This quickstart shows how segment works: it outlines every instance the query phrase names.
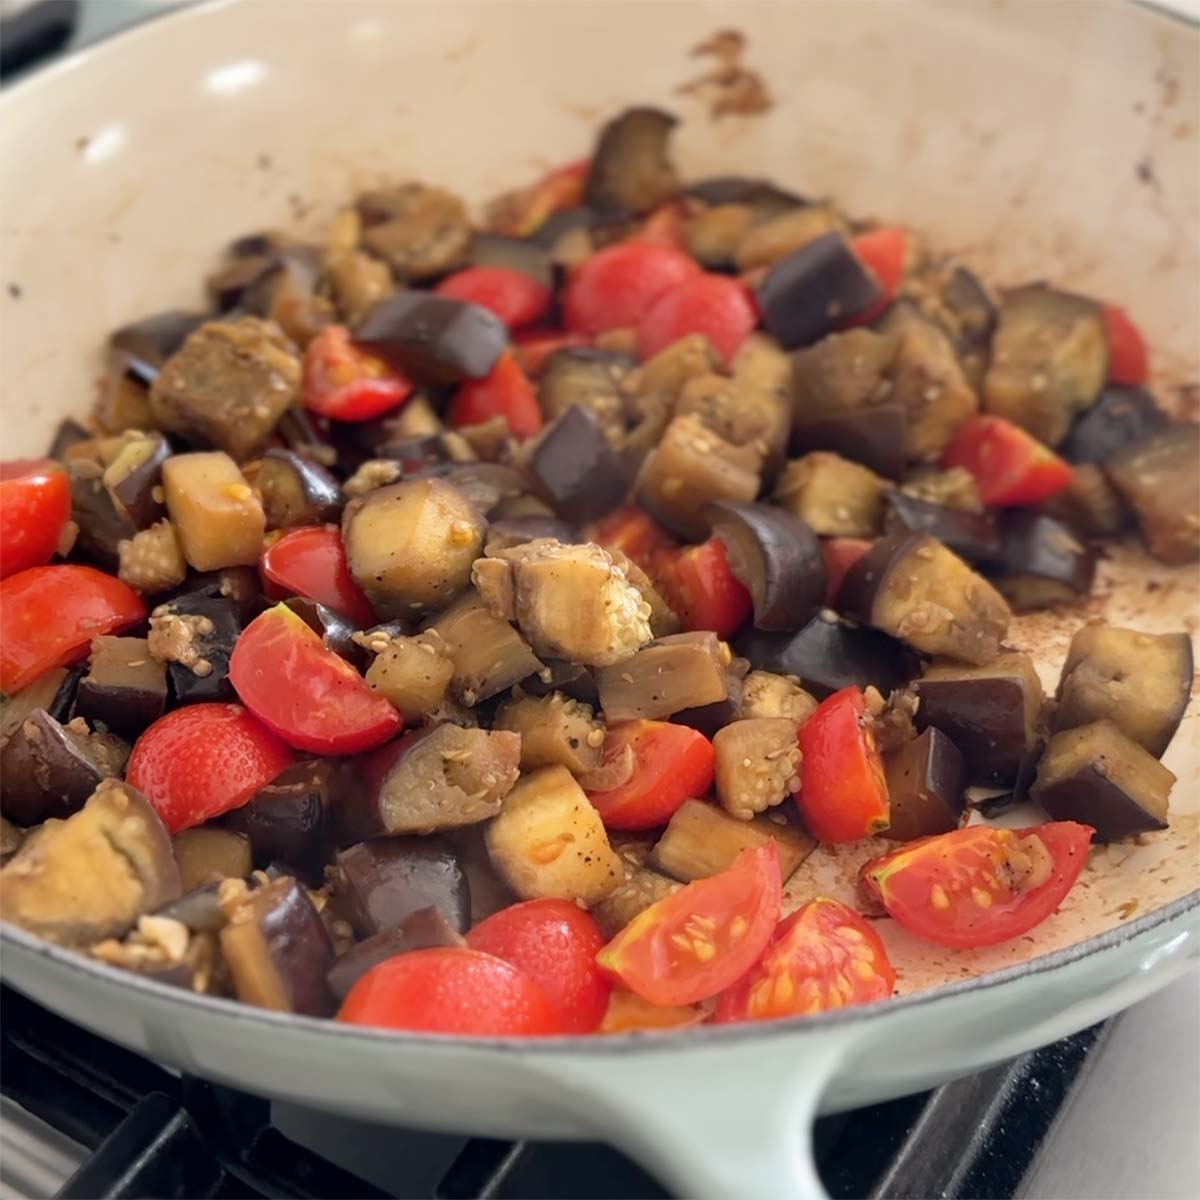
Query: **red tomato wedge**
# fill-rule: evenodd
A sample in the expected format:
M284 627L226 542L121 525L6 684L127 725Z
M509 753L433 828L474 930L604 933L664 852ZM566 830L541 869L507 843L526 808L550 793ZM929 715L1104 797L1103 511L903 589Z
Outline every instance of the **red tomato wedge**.
M537 378L541 373L548 358L559 349L588 345L588 339L580 335L559 330L532 328L517 332L513 338L513 351L518 363L528 377Z
M242 701L260 720L293 747L318 754L337 755L359 753L379 747L402 730L404 719L391 703L370 688L353 667L333 651L326 648L321 639L298 615L282 603L256 617L240 634L229 661L229 678Z
M951 947L977 947L1010 940L1031 929L1057 910L1083 869L1094 830L1085 825L1067 821L1016 830L977 825L910 842L903 848L866 863L860 879L899 924L917 936Z
M0 581L0 692L11 696L49 669L83 658L93 637L118 632L147 618L146 606L136 592L121 580L91 567L67 563L33 567Z
M172 834L242 806L295 761L290 748L239 704L199 703L171 711L146 729L133 747L126 774L129 784L146 794Z
M780 914L782 894L777 848L773 840L764 845L743 851L727 870L692 883L641 912L597 955L600 966L641 998L655 1005L676 1006L691 1004L723 992L756 963L769 941Z
M657 296L637 324L638 353L643 362L683 337L696 332L705 335L727 365L758 322L758 312L750 292L741 282L724 275L700 273L685 279Z
M468 946L510 963L536 982L559 1011L564 1032L589 1033L599 1026L607 1007L612 984L596 965L596 955L604 946L605 938L594 918L572 902L559 899L538 899L516 904L494 913L472 929L467 936Z
M733 573L724 543L719 538L711 538L703 544L661 554L656 561L655 576L669 605L679 617L686 631L711 630L723 638L731 637L747 620L752 610L752 598L749 590Z
M989 506L1026 506L1038 504L1061 491L1070 484L1073 474L1071 466L1029 433L1004 418L981 415L972 418L961 427L943 453L942 462L943 467L964 467L974 476L982 501Z
M830 537L821 539L821 548L827 572L826 603L836 608L836 598L846 574L871 548L873 543L869 540L857 538Z
M887 828L889 817L888 793L882 763L867 716L864 692L858 687L847 687L824 699L800 729L799 742L803 757L801 765L801 790L796 799L808 830L820 841L832 843L857 841Z
M608 1006L598 1030L601 1034L613 1034L634 1031L673 1029L700 1024L704 1019L704 1012L696 1006L662 1006L651 1004L632 992L621 989L613 989Z
M875 277L883 293L882 298L866 309L845 321L846 326L857 326L871 323L884 313L894 300L904 279L909 257L909 233L901 227L884 227L858 235L851 240L854 251Z
M14 460L0 463L0 578L5 578L32 567L47 563L54 555L71 512L71 488L66 472L52 459Z
M358 626L367 627L377 622L374 611L365 594L350 574L340 532L335 525L301 527L283 534L267 547L260 561L260 570L271 599L282 599L295 595L311 599L339 613Z
M440 282L434 290L440 295L476 304L492 312L511 329L531 324L545 315L552 301L552 293L548 287L524 271L500 266L479 266L465 269L449 276Z
M345 326L334 325L325 328L308 344L304 359L303 401L306 408L322 416L342 421L357 422L371 419L398 407L413 393L413 383L380 358L354 344Z
M879 935L859 913L839 901L819 896L779 923L761 961L720 998L715 1015L716 1023L780 1018L814 1013L885 999L893 993L896 976Z
M712 788L715 769L715 753L711 742L700 732L689 727L661 721L639 720L614 725L609 729L604 745L601 766L617 764L621 758L632 758L631 773L625 782L609 790L588 792L589 798L608 828L624 830L648 829L663 825L687 799L701 797Z
M588 528L586 537L607 549L620 551L647 572L655 570L656 556L660 551L675 549L678 545L677 540L645 511L631 505L614 510Z
M643 241L629 241L601 249L581 264L568 281L563 296L564 323L569 331L591 336L614 329L636 326L659 296L683 281L700 275L699 265L686 254L674 248Z
M495 225L496 231L512 236L524 237L534 233L554 212L577 207L581 204L591 159L581 159L553 169L528 188L507 198L501 218Z
M1145 340L1140 330L1122 307L1104 303L1102 310L1109 346L1109 363L1108 378L1111 382L1133 386L1146 384L1149 374L1149 354Z
M543 418L535 390L510 349L504 352L486 377L461 384L450 402L448 419L454 427L483 423L497 416L505 417L514 436L524 439L537 434L543 426Z
M378 964L356 981L337 1016L344 1022L402 1030L481 1036L544 1035L564 1032L558 1010L533 980L505 961L469 948L431 948L402 954Z

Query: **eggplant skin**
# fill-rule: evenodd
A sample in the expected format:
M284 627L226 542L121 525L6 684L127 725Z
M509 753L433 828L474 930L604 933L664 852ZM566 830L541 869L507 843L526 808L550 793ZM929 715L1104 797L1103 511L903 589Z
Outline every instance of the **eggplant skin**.
M1097 550L1081 541L1069 527L1049 516L1028 510L1015 510L1003 517L1001 527L1002 551L999 562L1003 572L997 585L1017 611L1071 601L1090 592L1094 580L1098 557Z
M994 516L988 512L978 513L931 502L894 489L886 497L888 512L886 523L889 532L928 533L966 561L978 564L994 563L1001 558L1002 548L1000 533Z
M151 385L166 361L179 350L188 336L208 320L208 316L176 310L169 310L119 328L110 336L110 345L123 362L128 373L142 383Z
M585 189L585 203L599 212L615 211L641 213L649 211L678 193L681 186L669 159L669 137L679 119L665 111L648 107L633 107L622 113L603 128L598 139Z
M883 404L843 413L833 413L806 418L799 416L792 428L791 443L794 450L802 454L814 451L830 451L846 459L862 464L878 474L891 479L900 479L905 467L904 442L906 416L904 408L896 404Z
M882 836L901 841L952 831L957 826L965 805L966 769L962 755L952 740L936 728L930 728L889 755L884 763L889 795L890 826Z
M1071 463L1103 463L1117 452L1166 426L1168 418L1150 393L1138 387L1110 386L1103 391L1094 405L1078 417L1058 452Z
M587 408L576 405L558 417L542 436L533 452L529 467L542 492L563 520L577 524L596 519L620 504L633 480L624 461L611 446L596 415Z

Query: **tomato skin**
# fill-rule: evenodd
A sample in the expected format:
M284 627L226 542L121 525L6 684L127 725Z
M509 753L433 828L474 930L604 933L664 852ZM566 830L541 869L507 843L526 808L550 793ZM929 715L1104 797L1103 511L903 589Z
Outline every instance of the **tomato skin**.
M1109 363L1108 378L1110 382L1132 386L1143 385L1147 382L1149 374L1149 355L1145 340L1139 328L1123 308L1112 304L1103 304L1102 315L1105 323L1109 347Z
M590 159L581 159L561 166L550 171L523 192L513 198L512 209L498 225L496 232L522 237L532 235L554 212L579 206L582 202L587 177L591 164Z
M513 338L513 352L521 369L532 379L539 378L548 358L559 349L587 345L589 340L581 335L553 329L533 328L517 332Z
M727 639L739 630L752 612L752 598L749 590L732 572L724 542L714 537L701 544L662 554L657 558L655 574L669 605L680 618L685 631L710 630Z
M629 505L614 510L588 528L586 536L606 549L620 551L644 570L651 574L656 568L657 555L662 551L678 548L678 541L646 512L637 506Z
M842 537L821 538L821 550L826 565L827 577L826 603L831 607L836 607L836 598L846 574L871 548L873 543L866 539Z
M339 1021L402 1030L481 1036L546 1035L564 1032L558 1011L535 982L512 965L488 954L467 948L451 947L420 950L399 955L376 965L355 983L338 1013Z
M0 692L11 696L47 670L76 661L87 653L92 637L116 633L147 618L147 609L138 594L124 582L92 567L73 564L56 564L29 568L0 581Z
M779 923L761 960L720 998L715 1015L715 1023L781 1018L812 1013L886 999L893 994L896 976L879 935L858 912L839 901L818 896Z
M637 325L638 353L643 362L688 334L700 333L706 336L727 365L758 322L758 311L750 293L741 282L724 275L701 273L684 280L656 297Z
M607 828L619 830L649 829L666 824L677 809L687 800L705 795L712 787L715 770L715 752L711 742L696 729L663 721L637 720L611 726L604 742L602 761L612 761L628 747L634 755L634 772L626 782L610 790L588 792L589 798Z
M303 402L306 408L322 416L348 422L366 421L403 405L413 392L413 383L379 357L355 345L347 328L339 325L325 327L309 344L304 356Z
M900 925L917 936L947 946L960 948L990 945L1022 935L1057 910L1083 869L1094 830L1087 825L1064 821L1016 830L977 825L910 842L903 848L865 864L859 879ZM1012 889L1014 873L1018 879L1024 873L1034 884L1023 891ZM987 896L982 905L977 896Z
M831 843L856 841L887 828L889 816L888 794L880 756L866 717L866 704L863 689L851 685L824 699L800 729L799 742L803 757L801 765L802 788L796 799L807 828L819 841Z
M512 905L489 916L467 933L467 946L508 962L534 980L558 1010L564 1032L585 1033L594 1031L604 1017L612 987L596 964L595 957L605 944L605 938L594 918L575 904L561 899L538 899Z
M581 264L568 281L563 296L564 324L569 331L590 336L610 330L636 326L659 296L683 281L698 276L701 270L695 261L677 249L644 241L633 240L601 249Z
M525 271L499 266L478 266L464 269L443 279L434 290L436 294L476 304L492 312L511 329L531 324L546 314L552 301L551 290Z
M294 755L284 743L240 704L201 703L170 711L147 728L135 742L126 773L127 782L148 796L169 831L174 834L243 805L294 762Z
M943 453L942 462L943 467L965 467L975 478L982 501L989 506L1024 506L1038 504L1069 486L1073 476L1072 467L1049 448L1012 422L996 416L981 415L972 418L960 428Z
M359 753L377 748L403 730L404 718L390 702L370 688L350 664L324 645L319 635L282 603L256 617L240 634L229 661L229 678L243 703L258 719L291 746L317 754L337 755Z
M764 845L743 851L729 868L715 875L693 882L646 909L615 936L596 958L601 968L650 1004L665 1006L688 1005L715 995L729 987L757 962L771 938L780 913L782 894L777 847L772 839Z
M49 562L57 549L63 529L71 514L71 489L67 474L58 463L48 459L8 460L0 464L0 579Z
M543 416L533 387L510 349L503 352L487 376L478 380L469 380L460 385L450 402L448 417L450 424L455 427L483 423L498 415L505 417L514 436L522 439L534 436L543 428Z
M908 231L900 227L883 227L856 236L850 240L854 251L875 277L883 294L881 298L865 310L848 319L844 324L848 327L869 324L883 314L894 300L903 281L908 261L910 245Z
M260 560L260 570L266 589L274 600L294 595L303 596L334 610L360 627L372 626L377 620L367 596L350 574L340 531L335 525L302 527L286 532L267 547Z

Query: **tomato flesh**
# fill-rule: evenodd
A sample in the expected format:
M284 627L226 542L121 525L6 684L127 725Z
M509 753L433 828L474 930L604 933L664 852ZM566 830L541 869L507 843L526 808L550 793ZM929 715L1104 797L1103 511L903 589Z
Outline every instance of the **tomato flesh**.
M805 904L778 925L761 961L719 999L715 1017L717 1023L781 1018L824 1011L886 999L893 993L896 976L879 935L858 912L837 900L821 896Z
M623 830L648 829L663 825L686 800L702 796L712 788L715 769L715 753L711 742L700 732L689 727L661 721L639 720L614 725L609 729L604 745L602 763L613 763L620 757L632 754L633 762L632 774L625 782L610 790L588 792L589 797L607 828Z
M701 270L694 260L677 249L644 241L628 241L599 250L585 261L569 279L563 294L564 323L569 331L590 336L614 329L636 327L659 296L683 281L698 276Z
M1009 940L1030 930L1057 910L1083 869L1094 829L1074 822L1056 822L1017 830L978 825L910 842L903 848L866 863L861 874L862 882L900 925L917 936L951 947L977 947Z
M505 206L506 211L497 226L497 231L513 236L524 237L531 235L555 212L577 207L582 203L587 176L591 165L589 159L581 159L553 169L524 191L512 197Z
M887 828L889 817L888 794L880 756L869 723L863 690L855 686L841 690L824 699L800 729L799 742L803 757L801 765L801 790L796 799L808 830L820 841L832 843L856 841Z
M47 670L76 661L87 653L92 637L116 633L147 618L145 604L134 590L117 578L86 565L56 564L29 568L0 581L0 691L7 695L15 694Z
M320 637L294 612L282 603L259 615L243 630L230 657L229 678L242 701L260 720L293 747L314 753L333 755L359 753L379 747L403 729L404 719L391 703L371 689L351 665L324 645Z
M434 289L436 294L476 304L492 312L511 329L531 324L546 314L552 301L552 294L547 286L524 271L500 266L479 266L465 269L447 277Z
M1108 378L1110 382L1137 387L1146 383L1149 375L1149 354L1145 340L1140 330L1124 309L1112 304L1106 304L1102 306L1109 347L1109 363Z
M647 513L637 506L629 505L614 510L587 529L587 538L609 550L619 550L648 573L655 571L656 557L661 551L676 549L678 541Z
M145 793L172 834L244 805L294 761L291 750L240 704L200 703L173 710L149 726L135 742L125 777L132 786Z
M857 326L871 323L884 313L894 300L904 279L909 255L909 236L907 230L899 227L885 227L857 235L850 241L854 251L875 277L883 294L881 298L866 309L845 321L845 326Z
M668 604L677 613L685 631L711 630L726 639L736 633L750 616L753 604L750 591L733 573L724 543L718 538L711 538L701 544L658 556L656 574Z
M506 350L499 358L489 374L482 379L465 381L458 389L451 400L448 414L451 425L458 427L483 423L499 415L505 418L514 436L524 439L537 434L543 426L543 417L535 391L511 350Z
M605 1014L612 986L595 962L606 941L594 918L569 900L539 899L516 904L498 911L474 927L466 936L469 947L506 961L535 981L558 1010L565 1032L584 1033L596 1030Z
M697 333L705 335L724 362L729 364L758 321L758 311L749 291L741 282L724 275L700 273L684 279L656 297L636 326L639 357L645 361L686 335Z
M325 327L309 344L304 357L303 401L306 408L322 416L342 421L357 422L371 419L398 407L413 393L413 383L379 357L354 344L348 329L339 325Z
M975 478L981 499L988 506L1026 506L1040 503L1068 487L1074 474L1071 466L1029 433L1004 418L982 415L971 419L961 428L944 451L942 461L944 467L964 467Z
M0 464L0 579L48 562L56 552L66 523L71 515L71 488L66 472L53 459L11 460Z
M538 985L514 966L491 955L467 948L452 947L427 949L401 954L376 965L355 983L338 1013L339 1021L393 1029L478 1036L544 1035L564 1032L559 1013Z
M774 840L742 852L730 867L715 875L694 882L647 908L614 937L596 958L601 967L631 991L652 1004L666 1006L688 1005L715 995L729 987L757 962L769 941L780 914L782 895L778 854Z
M873 543L866 539L842 537L822 538L821 548L826 567L827 577L826 602L829 606L836 608L836 599L842 583L850 569L871 549Z
M298 528L283 534L264 550L260 563L260 570L269 595L275 600L297 595L313 600L339 613L361 628L373 625L377 619L367 597L350 573L340 532L335 525Z

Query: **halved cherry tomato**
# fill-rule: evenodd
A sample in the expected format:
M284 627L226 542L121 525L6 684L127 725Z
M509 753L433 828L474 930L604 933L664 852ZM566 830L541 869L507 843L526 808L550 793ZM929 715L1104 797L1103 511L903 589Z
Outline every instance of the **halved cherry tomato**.
M199 703L171 711L150 725L135 742L126 773L129 784L146 794L172 834L244 805L295 761L292 752L278 737L239 704Z
M801 765L801 790L796 799L807 828L819 841L832 843L856 841L888 828L889 802L885 776L867 714L863 690L855 685L841 690L823 700L800 729L799 742L803 757Z
M676 612L686 631L711 630L724 639L731 636L744 624L752 609L752 594L732 572L724 543L718 538L711 538L702 544L660 554L656 560L655 576L670 607Z
M779 923L760 962L720 997L715 1015L716 1023L780 1018L813 1013L885 999L893 993L896 976L879 935L857 911L834 899L819 896Z
M695 261L679 250L643 241L629 241L601 249L583 262L567 282L563 297L564 323L569 331L592 335L615 329L636 326L658 297L681 282L699 275L701 270Z
M616 509L590 526L587 532L588 539L610 550L619 550L648 573L656 569L656 557L660 551L673 550L678 546L678 541L643 509L631 505Z
M336 525L301 527L285 533L267 546L260 561L260 570L270 598L279 600L295 595L311 599L339 613L360 627L372 626L377 619L368 598L350 574L341 535Z
M308 344L304 358L303 402L306 408L320 415L342 421L355 422L368 420L398 407L413 393L413 383L380 358L354 344L345 326L333 325L325 328Z
M715 875L694 882L642 911L598 954L598 964L628 988L652 1004L670 1006L691 1004L715 995L729 987L759 960L779 919L782 897L778 853L774 840L742 852L730 867Z
M704 1019L704 1012L696 1006L664 1006L652 1004L632 992L618 988L613 990L598 1032L608 1034L622 1033L637 1030L675 1029L700 1024Z
M977 947L1009 940L1030 930L1057 910L1083 869L1094 830L1086 825L1065 821L1016 830L977 825L918 840L864 865L860 879L899 924L917 936L951 947Z
M554 212L577 207L581 204L591 159L581 159L554 169L522 192L514 194L506 204L504 216L497 226L495 231L513 236L524 237L534 233Z
M229 678L244 705L292 747L318 754L340 755L363 752L379 747L403 729L404 719L391 703L371 689L350 664L323 644L321 637L286 605L280 604L256 617L240 634L229 661Z
M31 567L0 582L0 692L11 696L47 670L73 662L85 655L93 637L118 632L147 618L146 607L136 592L121 580L88 566L66 564Z
M56 551L65 525L71 515L71 491L69 479L60 464L48 459L12 460L0 464L0 578L5 578L29 568L47 563Z
M467 935L468 946L512 964L536 982L559 1011L564 1031L581 1034L595 1030L604 1016L612 985L596 964L595 957L606 941L594 918L572 902L559 899L535 899L503 908L478 924Z
M711 742L700 732L687 726L660 721L638 720L613 725L608 731L603 747L602 764L611 764L625 756L632 755L632 773L625 782L610 790L589 792L589 798L608 828L623 830L646 829L664 825L686 800L704 796L712 786L715 768L715 753Z
M353 986L338 1014L339 1021L394 1029L479 1036L545 1035L565 1032L558 1011L538 985L514 966L493 956L467 948L449 947L413 951L385 960L364 974Z
M1073 474L1071 466L1025 430L1001 417L981 415L972 418L961 427L943 453L942 465L946 467L964 467L974 476L982 501L988 506L1025 506L1038 504L1061 491L1070 484Z
M559 349L587 345L589 340L581 335L553 329L533 328L514 333L512 347L518 363L528 377L538 378L548 358Z
M892 303L903 281L909 257L909 236L907 230L899 227L884 227L858 235L850 240L854 251L876 278L883 293L881 298L867 309L846 320L845 326L856 326L869 324L882 315Z
M543 425L543 418L535 390L519 365L512 351L505 350L487 376L477 380L469 380L460 385L450 403L448 418L453 427L483 423L497 416L505 417L514 436L527 439L539 432Z
M1103 304L1102 309L1109 346L1109 360L1108 379L1112 382L1125 385L1143 385L1149 377L1149 357L1146 342L1140 330L1123 308L1112 304Z
M445 278L434 289L437 294L476 304L492 312L511 329L530 324L540 319L550 307L552 294L547 286L524 271L500 266L478 266L464 269Z
M668 202L653 210L646 218L635 236L637 241L667 246L682 252L687 251L683 231L685 216L682 205L678 202Z
M865 539L853 538L832 537L821 539L821 548L827 572L826 604L836 608L836 598L846 574L871 548L872 542Z
M645 361L688 334L699 333L706 336L727 365L758 322L758 311L750 293L742 283L725 275L700 273L687 278L657 296L637 324L637 343L639 357Z

